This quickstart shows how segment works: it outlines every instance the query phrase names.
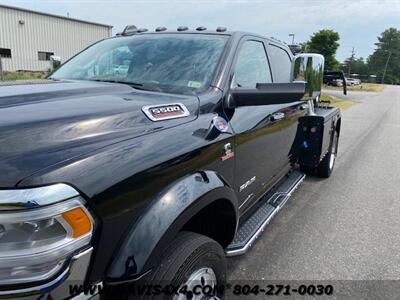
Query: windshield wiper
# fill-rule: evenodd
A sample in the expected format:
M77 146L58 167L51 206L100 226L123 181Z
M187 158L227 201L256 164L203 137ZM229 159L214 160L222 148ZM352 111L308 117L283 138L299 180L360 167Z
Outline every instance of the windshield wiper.
M120 84L124 84L132 87L139 90L156 91L162 92L162 89L155 85L145 85L141 83L131 82L123 81L108 79L90 79L91 81L102 82L116 83Z
M103 82L113 83L124 84L136 86L143 86L143 84L139 83L129 82L116 80L108 79L90 79L90 81Z

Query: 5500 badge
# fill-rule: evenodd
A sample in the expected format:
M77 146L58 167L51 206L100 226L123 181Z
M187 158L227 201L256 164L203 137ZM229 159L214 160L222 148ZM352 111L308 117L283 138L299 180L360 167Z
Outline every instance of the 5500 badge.
M155 121L159 121L178 118L189 116L190 114L188 110L184 104L180 103L171 103L169 104L165 104L148 106L144 106L143 105L142 110L150 120Z

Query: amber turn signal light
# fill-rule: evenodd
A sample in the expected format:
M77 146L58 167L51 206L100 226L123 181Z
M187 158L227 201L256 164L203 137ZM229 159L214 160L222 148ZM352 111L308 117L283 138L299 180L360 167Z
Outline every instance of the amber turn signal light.
M91 231L92 227L91 221L82 208L78 207L66 212L62 214L63 217L71 227L73 231L73 235L72 233L73 238L76 238L81 236Z

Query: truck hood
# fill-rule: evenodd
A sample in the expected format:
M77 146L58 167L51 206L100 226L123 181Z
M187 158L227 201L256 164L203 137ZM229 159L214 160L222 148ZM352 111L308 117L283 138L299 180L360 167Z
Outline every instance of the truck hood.
M198 98L192 95L179 95L135 90L128 85L83 81L44 81L40 83L0 86L0 188L15 187L22 179L44 168L117 142L192 121L197 117L199 105ZM143 106L164 104L182 102L190 112L189 116L181 118L155 122L151 121L142 111Z

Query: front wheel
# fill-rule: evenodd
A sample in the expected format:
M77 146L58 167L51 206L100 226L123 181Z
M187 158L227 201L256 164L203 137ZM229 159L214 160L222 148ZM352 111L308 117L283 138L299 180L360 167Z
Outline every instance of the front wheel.
M190 299L215 299L214 295L219 298L223 297L222 293L212 294L203 294L201 289L197 288L197 294L192 293L192 289L196 286L203 286L205 291L211 287L215 291L221 290L217 286L223 286L226 282L226 270L227 266L224 252L221 246L215 241L205 236L190 232L182 232L176 239L172 241L170 248L164 254L159 265L155 269L152 273L151 284L158 283L162 286L171 284L178 287L186 293L180 293L172 295L160 295L151 299L183 300Z

